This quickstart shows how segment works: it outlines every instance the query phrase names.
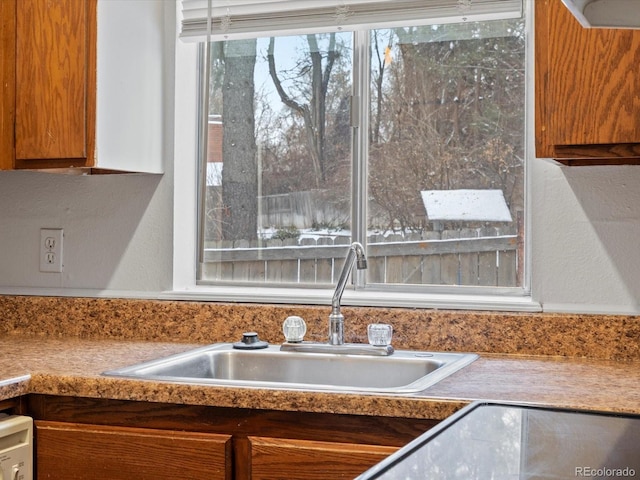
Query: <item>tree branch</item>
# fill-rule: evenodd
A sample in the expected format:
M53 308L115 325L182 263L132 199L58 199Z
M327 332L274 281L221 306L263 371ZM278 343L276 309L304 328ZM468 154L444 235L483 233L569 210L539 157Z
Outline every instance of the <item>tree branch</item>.
M269 73L274 83L274 85L282 101L285 105L303 115L304 115L304 110L303 106L291 99L284 90L277 74L274 56L275 38L271 37L269 42L268 53L268 59Z

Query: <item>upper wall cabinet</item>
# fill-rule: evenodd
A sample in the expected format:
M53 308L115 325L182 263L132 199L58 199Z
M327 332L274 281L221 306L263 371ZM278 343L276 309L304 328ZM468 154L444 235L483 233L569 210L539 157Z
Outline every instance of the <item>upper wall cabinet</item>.
M165 17L176 13L163 0L3 0L0 4L0 75L3 89L0 98L0 169L41 169L97 173L116 171L159 173L163 172L164 134L167 96L163 90L167 73L166 56L170 59L172 33L164 28L171 23Z
M640 163L640 78L638 67L640 63L640 30L606 29L584 29L559 0L535 0L536 112L536 157L552 158L569 165L584 165Z
M16 5L16 66L15 149L15 168L81 167L94 166L96 70L96 0L67 0L45 1L19 0Z

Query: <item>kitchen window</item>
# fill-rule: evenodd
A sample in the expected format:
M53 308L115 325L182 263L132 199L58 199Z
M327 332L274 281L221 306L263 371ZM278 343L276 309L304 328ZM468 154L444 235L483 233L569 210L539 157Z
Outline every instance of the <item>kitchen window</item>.
M525 272L526 75L527 27L520 2L512 0L417 1L361 0L302 2L296 0L219 2L194 16L196 0L186 0L182 35L202 40L202 30L209 30L199 48L200 106L197 284L202 288L232 286L236 292L257 287L289 289L291 302L306 289L330 289L339 275L350 242L358 241L367 249L368 269L353 276L357 290L376 297L406 293L421 295L430 293L526 296L528 287ZM296 10L303 4L317 8Z

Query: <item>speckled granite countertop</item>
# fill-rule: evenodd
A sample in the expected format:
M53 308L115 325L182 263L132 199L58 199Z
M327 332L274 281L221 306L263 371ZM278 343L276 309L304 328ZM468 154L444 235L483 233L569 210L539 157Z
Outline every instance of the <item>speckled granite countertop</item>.
M473 400L492 400L635 413L640 413L640 317L630 316L449 311L418 309L351 307L342 309L346 317L345 338L350 342L366 342L366 325L375 320L394 325L394 346L399 349L475 352L482 356L470 365L419 394L398 396L183 385L102 377L99 373L212 343L238 341L243 331L257 331L263 339L275 344L282 341L281 323L289 314L305 317L308 340L325 341L328 306L234 304L126 299L103 299L59 297L0 296L0 401L30 393L247 408L443 419Z
M202 344L122 340L62 338L9 334L0 337L0 348L3 354L0 360L0 400L31 393L247 408L442 419L450 415L470 401L481 399L617 412L640 413L640 361L490 354L482 354L478 360L435 385L418 394L399 395L360 394L184 385L102 377L100 372L188 350Z

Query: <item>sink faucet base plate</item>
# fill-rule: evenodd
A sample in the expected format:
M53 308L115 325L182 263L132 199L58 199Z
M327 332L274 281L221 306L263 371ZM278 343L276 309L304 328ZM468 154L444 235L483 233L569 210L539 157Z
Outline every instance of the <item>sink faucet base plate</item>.
M280 349L283 351L289 351L315 353L327 353L334 354L357 355L386 356L393 354L394 350L391 345L383 346L375 346L366 344L352 343L345 343L338 345L334 345L322 343L310 342L286 342L281 345Z

